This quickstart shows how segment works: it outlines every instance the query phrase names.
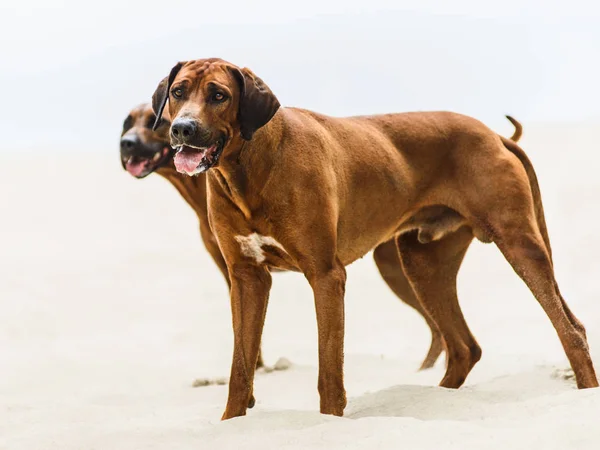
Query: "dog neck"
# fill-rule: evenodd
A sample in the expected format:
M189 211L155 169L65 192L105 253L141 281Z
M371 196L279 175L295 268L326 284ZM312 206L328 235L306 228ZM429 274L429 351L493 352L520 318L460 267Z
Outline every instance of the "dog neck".
M258 205L260 195L268 181L278 161L278 150L284 124L283 112L281 108L267 124L255 132L251 140L247 141L238 136L232 139L224 153L219 164L215 169L215 179L227 195L243 211L249 214L250 210L255 209Z

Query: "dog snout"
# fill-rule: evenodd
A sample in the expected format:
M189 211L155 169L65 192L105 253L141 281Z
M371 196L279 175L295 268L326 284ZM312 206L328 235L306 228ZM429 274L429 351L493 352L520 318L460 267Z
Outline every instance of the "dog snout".
M120 146L122 154L128 154L128 155L132 153L139 148L140 142L140 138L136 135L126 135L121 138Z
M191 139L196 135L198 127L195 120L187 118L177 118L173 123L171 127L171 134L173 138L177 141L182 142L186 142Z

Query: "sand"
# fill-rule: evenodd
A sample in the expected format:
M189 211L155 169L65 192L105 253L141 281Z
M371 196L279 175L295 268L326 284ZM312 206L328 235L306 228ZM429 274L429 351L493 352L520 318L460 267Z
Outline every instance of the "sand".
M548 318L493 245L474 244L459 275L459 294L466 318L483 349L483 357L460 391L436 387L443 374L443 361L430 371L416 372L430 341L423 319L395 298L379 277L369 254L348 268L345 378L349 401L345 418L318 415L316 326L312 296L306 281L298 274L275 274L263 343L266 363L273 365L282 356L292 363L287 370L259 374L255 382L256 406L246 417L220 423L228 386L192 387L193 380L227 378L232 348L231 322L225 283L200 243L196 218L174 189L156 175L137 182L120 169L116 148L97 153L37 150L22 154L0 153L1 224L0 319L0 449L110 449L388 449L542 449L599 448L600 390L577 391L561 347ZM553 126L544 128L525 125L524 145L538 170L554 252L558 280L566 300L587 327L593 357L600 368L600 304L597 300L598 249L597 208L596 146L594 127Z

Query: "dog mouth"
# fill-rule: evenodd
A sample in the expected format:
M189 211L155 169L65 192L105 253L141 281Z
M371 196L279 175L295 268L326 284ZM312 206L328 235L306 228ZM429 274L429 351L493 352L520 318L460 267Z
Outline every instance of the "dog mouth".
M165 146L162 150L158 150L150 157L136 155L122 158L122 162L125 169L129 174L136 178L140 179L145 177L162 166L169 156L171 149L169 146Z
M180 145L175 147L176 153L174 157L174 163L178 172L192 176L201 173L205 172L212 167L216 165L223 150L225 141L220 139L213 144L207 147L198 147L190 145Z

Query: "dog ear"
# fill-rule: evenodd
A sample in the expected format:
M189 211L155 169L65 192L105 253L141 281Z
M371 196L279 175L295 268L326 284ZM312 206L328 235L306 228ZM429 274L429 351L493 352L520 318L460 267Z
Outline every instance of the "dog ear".
M240 69L234 68L233 72L238 80L240 87L239 114L239 119L242 139L250 140L256 130L262 127L269 122L279 108L280 104L277 98L266 84L250 70L246 68Z
M152 97L152 109L156 115L156 119L153 128L154 132L157 129L161 121L161 118L169 96L170 88L175 78L185 63L186 62L178 62L171 70L169 76L162 79Z

